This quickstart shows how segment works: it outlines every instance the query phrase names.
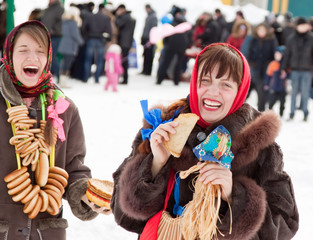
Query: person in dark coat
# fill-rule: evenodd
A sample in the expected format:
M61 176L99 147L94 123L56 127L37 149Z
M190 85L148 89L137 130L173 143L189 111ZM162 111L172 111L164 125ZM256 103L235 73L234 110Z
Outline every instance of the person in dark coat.
M86 44L86 50L84 64L84 74L83 81L87 82L91 74L91 66L95 58L96 70L94 78L96 83L99 83L99 77L103 74L104 70L104 60L106 43L109 41L112 33L111 22L110 18L102 12L103 7L104 8L103 4L99 4L99 11L95 14L90 13L86 15L83 22L82 29L84 36Z
M57 78L59 82L59 61L57 53L59 45L61 40L62 34L62 16L64 12L64 9L60 2L60 0L49 0L49 3L48 8L45 9L41 18L42 23L47 27L50 33L51 37L53 53L52 60L51 73L57 77Z
M215 19L218 25L218 42L222 41L222 37L223 33L225 30L227 26L227 23L224 16L219 8L218 8L216 9L215 10Z
M303 120L306 122L309 114L308 107L308 101L310 98L310 93L312 80L313 62L313 36L311 32L311 27L306 18L300 17L296 23L296 29L295 33L291 35L288 39L286 44L286 48L285 57L282 64L282 68L285 76L287 71L290 71L290 77L292 85L291 104L290 119L294 118L296 106L296 99L299 91L301 95L301 108L304 114Z
M204 32L200 35L198 35L198 37L201 41L201 44L202 48L212 43L215 43L220 41L219 36L220 32L219 31L219 26L217 22L213 19L213 15L211 13L207 13L206 28L205 26Z
M252 38L250 41L247 52L247 59L249 63L251 68L252 78L252 86L250 90L254 88L257 92L258 98L258 111L264 111L268 98L267 94L268 92L264 90L264 79L266 75L266 70L268 65L274 58L274 53L277 46L277 41L274 34L270 30L268 25L264 23L259 23L255 28L252 34Z
M143 69L141 73L144 75L151 75L152 68L155 51L155 44L151 44L149 41L149 35L150 31L152 28L157 26L157 21L158 23L157 17L155 11L151 8L150 4L145 5L145 9L148 15L146 18L144 28L141 39L141 45L142 45L144 49L143 56Z
M42 23L37 21L28 21L15 27L6 38L5 45L5 54L2 60L3 64L0 68L0 118L1 132L0 147L1 151L0 158L1 167L0 172L0 239L14 240L21 239L66 240L67 220L63 218L62 196L66 199L74 215L82 220L91 220L98 215L96 207L89 203L86 199L87 182L91 176L91 171L84 163L86 152L83 127L77 107L73 101L64 95L61 89L53 82L50 70L52 49L48 31ZM9 188L4 178L14 171L24 171L27 177L19 186L25 182L30 188L34 195L30 196L30 192L22 189ZM21 129L17 126L23 124L17 118L12 125L9 121L8 111L13 111L17 114L16 108L25 107L23 120L32 124L24 126L23 132L29 134L23 137L20 146L24 150L18 151L17 143L11 139L19 137ZM38 172L38 165L49 159L51 166L48 170L50 177L50 186L54 187L56 195L47 190L49 184L40 184L34 171ZM23 155L29 147L29 143L35 143L36 148L30 148L34 152L38 152L40 157L33 156L32 163L27 160L30 156ZM63 174L51 179L52 170L57 167ZM61 111L55 110L56 106L63 106ZM53 134L55 138L51 140L49 135ZM24 198L21 192L27 193ZM57 135L54 133L57 125ZM59 199L55 209L56 199ZM39 148L38 141L42 143ZM67 182L64 176L68 176ZM56 120L60 123L55 125ZM20 195L19 199L15 197Z
M198 159L193 152L194 148L204 141L209 134L220 125L224 126L229 132L231 137L231 144L230 149L234 156L230 169L223 167L219 164L215 163L208 164L206 169L200 170L200 178L202 182L220 185L223 190L221 206L219 210L218 239L237 240L265 239L270 240L291 240L299 228L299 217L292 183L290 178L283 168L283 156L280 146L274 141L279 132L280 124L279 117L271 111L261 113L245 102L250 82L250 72L248 63L242 54L230 45L223 43L209 45L197 57L190 82L190 93L188 97L175 102L169 106L156 106L144 116L156 117L156 121L144 121L142 128L137 134L132 145L132 150L130 154L113 174L114 182L114 190L111 202L111 207L117 224L129 231L140 234L147 229L154 229L147 221L157 213L163 209L169 176L171 171L177 172L184 171L200 163ZM164 141L168 141L170 133L175 135L177 124L172 119L183 113L194 113L200 118L188 138L179 158L172 156L165 146ZM182 208L193 199L194 191L194 179L197 174L193 174L185 179L180 179L179 192L175 197L179 199L179 204ZM166 209L172 218L178 217L173 213L175 201L172 191ZM231 211L232 213L232 232L229 233ZM198 227L191 224L190 228L196 229ZM159 110L161 115L157 118ZM155 223L156 229L159 223ZM152 240L157 238L148 238Z
M176 61L174 63L173 80L175 85L179 84L182 71L182 67L185 55L185 51L189 45L189 37L187 31L182 33L177 33L163 39L163 47L161 55L158 69L157 74L157 84L161 84L163 80L167 78L167 72L171 64L173 64L172 61ZM185 22L185 18L183 16L180 8L176 7L174 13L174 19L172 23L174 27L181 23Z
M127 84L128 82L128 58L129 50L131 49L133 41L133 37L136 23L136 21L131 15L131 11L126 10L126 5L122 4L117 7L118 8L114 11L115 13L116 18L115 22L118 30L118 43L120 46L122 50L122 64L124 71L122 84Z

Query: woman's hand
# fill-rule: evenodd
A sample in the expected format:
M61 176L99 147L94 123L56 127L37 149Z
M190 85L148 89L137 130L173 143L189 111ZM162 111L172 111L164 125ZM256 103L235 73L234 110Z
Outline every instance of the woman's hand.
M154 131L151 135L150 140L150 145L152 152L153 155L152 172L153 177L155 177L160 170L166 163L170 155L170 153L166 148L164 144L164 140L167 141L169 140L169 133L174 134L176 133L175 127L177 127L179 123L173 122L169 122L164 124L160 124Z
M206 184L210 183L214 185L220 185L222 190L222 200L231 202L232 187L233 183L232 176L232 172L228 169L216 163L209 163L211 164L206 164L200 171L200 175L199 180L205 184Z
M98 213L105 214L103 215L108 215L112 213L112 211L107 209L108 208L102 207L100 207L100 208L95 205L94 203L89 201L85 193L84 195L83 195L81 200L87 204L92 210Z

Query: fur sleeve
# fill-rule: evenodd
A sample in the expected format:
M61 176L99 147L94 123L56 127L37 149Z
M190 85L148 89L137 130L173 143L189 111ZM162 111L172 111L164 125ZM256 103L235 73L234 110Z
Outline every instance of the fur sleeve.
M222 219L222 224L217 227L225 236L223 239L222 237L219 239L231 240L235 240L239 239L244 240L248 240L252 238L258 231L263 223L265 217L266 207L266 196L265 192L261 187L257 185L255 181L251 179L246 177L241 176L234 179L233 188L231 209L232 213L232 232L233 233L229 234L230 222L230 212L229 210Z

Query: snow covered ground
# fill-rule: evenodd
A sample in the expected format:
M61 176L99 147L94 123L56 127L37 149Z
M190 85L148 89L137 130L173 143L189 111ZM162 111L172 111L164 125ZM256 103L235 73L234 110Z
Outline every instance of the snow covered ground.
M131 144L135 135L140 128L143 117L139 101L143 99L149 99L149 106L159 103L167 104L175 100L186 96L189 91L189 83L183 82L178 86L174 86L173 81L164 81L161 86L155 84L155 77L149 77L138 75L136 70L131 70L128 85L118 85L119 90L116 94L111 91L106 92L102 89L106 78L102 76L100 84L95 84L92 78L85 84L76 80L70 80L71 89L66 89L65 93L75 101L79 108L84 127L87 146L86 164L92 169L93 177L112 181L112 174L131 150ZM313 178L312 162L313 154L310 148L313 144L312 134L313 130L313 116L306 122L302 121L302 112L296 112L295 120L291 122L286 121L289 111L290 100L288 95L285 115L282 121L282 128L277 141L281 146L284 154L285 164L285 169L293 180L296 197L300 215L300 228L294 240L309 240L313 234L311 216L313 209L313 189L311 185ZM128 232L115 224L113 215L107 216L103 215L99 216L93 221L83 222L73 216L65 200L64 216L69 220L68 239L75 239L112 240L128 240L137 239L136 235ZM256 106L256 96L253 91L248 101L251 105ZM312 101L309 106L312 112Z

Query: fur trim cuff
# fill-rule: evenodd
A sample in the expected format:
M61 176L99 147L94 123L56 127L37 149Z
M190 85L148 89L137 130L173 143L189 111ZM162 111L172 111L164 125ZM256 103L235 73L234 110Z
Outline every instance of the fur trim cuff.
M4 220L0 221L0 233L4 233L8 231L9 229L9 225L8 221L2 221Z
M68 223L66 219L60 218L48 218L46 219L39 219L38 222L37 227L38 225L38 229L42 231L48 229L55 229L59 228L66 229L68 227Z

